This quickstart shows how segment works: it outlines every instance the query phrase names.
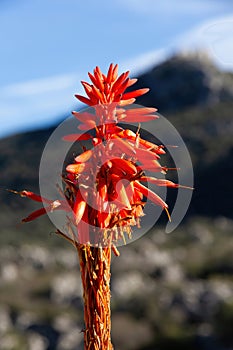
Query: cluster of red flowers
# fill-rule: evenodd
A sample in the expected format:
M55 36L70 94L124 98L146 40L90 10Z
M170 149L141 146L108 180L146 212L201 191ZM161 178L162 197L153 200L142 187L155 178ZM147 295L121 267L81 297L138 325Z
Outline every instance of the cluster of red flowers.
M158 118L155 108L151 108L130 106L134 103L137 97L146 93L150 89L140 89L129 92L124 91L138 80L128 78L129 72L123 73L118 78L118 66L111 63L107 75L103 74L97 66L94 70L94 74L88 74L92 83L82 82L84 88L88 97L75 95L80 101L92 107L88 111L80 112L73 112L74 117L80 122L78 128L81 132L63 136L65 140L70 142L89 140L92 144L91 149L83 148L83 152L75 158L73 163L66 166L66 171L63 177L65 185L64 192L64 200L49 201L26 191L19 192L20 194L48 204L45 209L40 209L28 216L24 221L29 221L49 211L61 209L68 211L72 209L72 217L71 221L77 231L77 242L82 243L94 242L98 244L107 244L124 238L124 233L131 236L131 226L138 225L147 198L164 209L168 212L167 205L158 195L142 184L150 182L159 186L176 187L180 186L168 180L145 176L145 171L159 172L166 173L167 168L159 163L160 155L165 153L164 147L145 140L140 137L140 127L136 133L131 130L122 128L118 123L145 122Z

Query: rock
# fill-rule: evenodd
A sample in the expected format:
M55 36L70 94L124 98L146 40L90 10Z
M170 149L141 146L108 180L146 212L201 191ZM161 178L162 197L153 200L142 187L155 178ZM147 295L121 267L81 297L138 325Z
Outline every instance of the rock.
M12 328L12 324L10 316L10 311L6 306L0 305L0 335L4 334L5 333Z
M71 302L74 298L81 297L82 297L82 287L80 274L79 274L77 270L76 273L66 272L68 273L63 273L53 279L51 289L51 297L53 301L60 304L63 303L67 304Z
M28 345L29 349L27 350L47 350L49 345L49 343L46 337L44 337L38 334L33 332L29 332L28 336L27 337L28 341Z
M55 330L50 324L44 323L34 323L36 324L31 324L26 330L29 337L30 339L30 335L33 334L34 339L36 339L39 348L39 346L41 347L46 345L46 349L45 347L39 350L52 350L56 349L57 346L60 333ZM34 350L32 347L30 350Z
M113 343L116 347L116 349L127 350L134 350L141 349L145 346L148 345L153 338L154 335L150 325L142 320L137 320L133 319L130 315L118 313L113 315L112 328L112 335Z
M67 333L61 336L57 349L58 350L82 350L83 348L83 333L76 328L71 328Z

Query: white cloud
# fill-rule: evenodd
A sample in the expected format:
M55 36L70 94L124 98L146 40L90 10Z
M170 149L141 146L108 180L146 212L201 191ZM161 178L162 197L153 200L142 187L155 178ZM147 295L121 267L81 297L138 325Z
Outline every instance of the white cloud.
M205 22L186 33L178 37L167 47L162 49L151 51L130 59L122 63L121 66L124 70L130 68L131 73L135 74L139 74L149 69L165 60L174 53L185 52L193 52L201 50L205 53L222 69L229 70L233 70L233 15L229 15L229 16L213 18L212 20Z
M220 2L213 0L212 1L194 0L186 1L188 0L177 0L175 3L174 0L165 0L161 1L149 0L117 0L119 5L124 7L132 12L134 12L145 15L145 14L150 15L157 15L161 16L165 15L167 17L169 14L181 16L193 14L198 14L206 12L206 13L210 13L217 10L225 5Z
M223 69L227 69L232 70L233 68L233 14L228 16L214 18L208 21L207 21L188 32L184 35L178 37L174 43L178 50L182 50L201 49L201 48L205 49L214 60L218 66Z
M74 86L74 84L78 82L78 76L72 73L73 74L67 74L37 79L24 82L12 84L1 88L0 89L1 96L8 96L12 95L23 96L37 95L57 91L64 90Z
M168 50L166 49L157 49L159 50L154 50L140 55L136 57L128 59L120 64L122 72L123 71L130 69L128 68L130 67L131 76L135 74L139 75L141 73L151 68L155 65L165 60L168 55Z
M0 94L1 98L0 105L0 117L1 125L0 134L8 134L20 130L25 130L37 126L50 123L55 122L58 117L72 109L72 107L75 103L74 94L80 92L80 76L77 74L64 74L61 75L12 84L0 88Z

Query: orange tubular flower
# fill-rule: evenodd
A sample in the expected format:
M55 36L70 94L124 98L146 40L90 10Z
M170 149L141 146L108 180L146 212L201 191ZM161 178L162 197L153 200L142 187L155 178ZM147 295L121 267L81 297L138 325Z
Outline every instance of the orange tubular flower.
M159 196L140 183L147 181L160 186L179 187L179 185L171 182L145 176L145 171L166 173L167 168L159 164L160 155L165 153L163 146L154 144L141 138L139 132L135 133L131 130L120 127L117 123L126 122L145 122L157 119L156 108L142 108L128 107L135 102L136 97L147 93L149 89L141 89L129 92L124 91L138 80L128 78L129 72L123 73L118 77L118 66L111 63L107 75L103 74L97 66L92 74L88 73L92 84L85 82L81 82L88 97L77 95L75 97L92 108L94 112L72 112L74 117L80 122L78 129L86 131L92 129L92 133L84 134L73 134L64 136L64 140L72 142L87 139L92 140L93 146L91 150L84 149L83 153L76 157L74 163L67 166L64 178L69 192L71 185L75 195L68 201L74 212L74 220L77 226L78 242L84 244L93 243L97 246L108 247L118 243L120 239L124 241L124 233L131 237L131 227L139 223L140 218L143 214L143 208L146 202L146 197L168 212L167 205ZM82 221L87 222L93 234L85 236L85 241L81 241L79 236L84 237L79 227L79 223L83 226ZM77 209L80 205L81 209L77 214ZM73 181L69 178L73 175ZM86 199L82 198L86 194Z
M164 174L168 168L160 165L159 160L165 151L163 146L154 144L141 138L139 131L135 133L117 124L124 122L145 122L157 119L156 108L136 108L132 105L137 97L147 93L149 89L142 89L126 92L127 88L133 85L138 79L129 79L129 72L122 73L118 78L118 65L111 64L105 76L97 66L92 74L88 73L91 83L82 82L87 97L76 95L76 99L91 107L89 112L72 112L74 117L79 121L78 134L64 135L63 140L72 142L89 140L93 145L91 149L83 148L83 152L75 158L73 163L67 165L63 178L65 183L64 196L63 200L51 201L26 191L19 192L20 196L26 196L37 201L46 203L46 209L40 209L27 217L24 221L29 221L44 214L46 210L52 211L56 209L67 210L68 206L73 211L70 220L72 238L57 230L57 232L76 246L79 255L83 287L85 331L84 329L85 350L93 350L99 349L106 350L113 350L110 335L110 271L111 249L116 255L120 255L116 247L120 240L124 242L124 235L131 237L132 226L140 224L140 218L144 215L143 210L147 198L166 211L169 216L167 203L155 193L142 184L151 183L156 185L176 188L180 186L172 182L154 177L145 176L145 170Z

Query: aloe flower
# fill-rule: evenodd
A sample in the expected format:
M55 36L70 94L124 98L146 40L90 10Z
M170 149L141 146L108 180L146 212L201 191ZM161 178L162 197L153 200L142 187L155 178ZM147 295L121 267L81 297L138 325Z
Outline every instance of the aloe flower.
M126 92L127 88L133 85L138 79L129 79L129 71L118 76L118 66L111 64L106 76L101 72L99 66L95 68L93 74L89 73L90 83L82 81L87 97L76 95L76 99L91 107L85 112L72 112L73 116L79 121L78 132L63 137L63 141L78 142L88 141L89 147L83 147L83 152L74 158L73 162L67 165L63 175L64 185L64 195L62 199L51 200L43 198L29 191L18 192L21 196L25 196L33 200L44 203L44 207L30 214L24 221L30 221L42 215L47 211L66 210L68 219L69 235L58 230L57 233L73 244L77 250L79 258L83 287L84 309L84 340L85 350L107 350L114 349L111 342L110 297L110 274L111 252L119 256L117 246L121 241L125 243L125 237L130 238L133 233L133 226L140 226L140 219L144 214L144 207L148 199L166 211L169 219L168 206L160 196L146 187L147 183L152 183L156 185L176 188L180 186L168 180L150 176L146 176L146 171L165 174L168 168L160 164L160 156L166 153L164 147L145 140L140 136L140 126L137 132L122 127L122 123L141 123L158 119L155 108L148 108L131 106L138 96L145 94L150 89L142 89Z

